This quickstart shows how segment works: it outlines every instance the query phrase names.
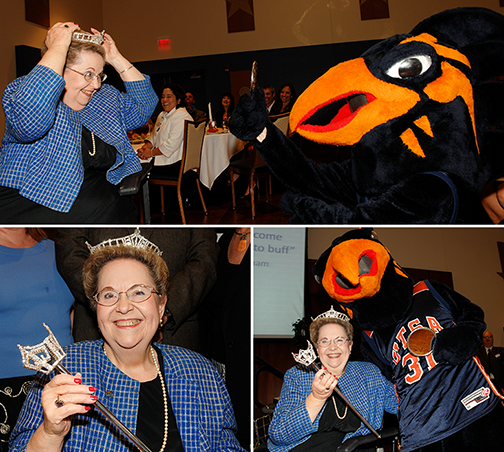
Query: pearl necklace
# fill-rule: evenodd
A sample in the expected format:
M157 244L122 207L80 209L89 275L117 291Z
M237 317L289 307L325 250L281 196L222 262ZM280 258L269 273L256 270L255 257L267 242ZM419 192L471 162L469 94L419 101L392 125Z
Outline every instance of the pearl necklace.
M345 418L347 414L348 409L348 405L345 405L345 410L343 416L340 416L339 412L338 411L334 396L335 395L331 395L332 400L333 404L337 417L341 420ZM342 376L345 370L339 375L336 375L332 373L327 369L325 370L331 375L338 379Z
M96 147L94 134L95 133L91 132L92 145L93 151L88 150L88 154L92 157L96 154Z
M164 379L158 362L157 355L152 345L150 347L150 352L160 380L163 394L164 412L165 419L164 420L164 429L163 442L161 448L159 452L163 452L167 444L169 428L169 418L168 407L167 392ZM103 349L104 353L108 359L108 355L105 348L105 344L103 344Z
M348 405L345 405L345 410L343 416L340 416L339 412L338 411L334 396L333 394L332 396L331 396L334 407L337 417L341 420L345 418L347 414L348 409Z
M167 443L168 437L168 428L169 418L168 407L167 392L164 379L158 362L157 355L152 346L150 348L152 358L158 373L161 383L162 390L163 394L164 410L164 417L165 415L164 424L164 429L163 442L161 447L160 452L164 451Z

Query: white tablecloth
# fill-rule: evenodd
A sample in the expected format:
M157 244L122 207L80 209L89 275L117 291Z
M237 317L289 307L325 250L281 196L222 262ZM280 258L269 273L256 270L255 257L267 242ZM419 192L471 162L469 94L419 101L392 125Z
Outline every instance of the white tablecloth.
M200 182L210 189L218 176L228 167L230 158L235 154L244 148L245 143L229 133L207 133L204 138L202 152L200 172Z

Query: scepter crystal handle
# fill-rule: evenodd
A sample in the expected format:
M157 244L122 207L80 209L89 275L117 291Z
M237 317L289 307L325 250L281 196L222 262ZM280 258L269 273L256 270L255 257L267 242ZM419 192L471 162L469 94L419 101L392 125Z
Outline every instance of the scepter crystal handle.
M31 370L39 371L47 375L55 370L64 375L73 375L60 363L66 355L59 343L48 326L43 324L49 334L43 342L34 346L22 346L18 344L22 357L24 367ZM94 405L115 427L119 430L142 452L151 452L151 450L122 423L101 401L97 400Z
M317 356L312 344L308 341L308 348L304 350L300 349L298 354L292 354L296 362L308 367L313 366L317 371L321 369L315 363ZM337 385L334 390L341 398L344 402L357 416L364 424L376 437L380 439L381 437L369 423L360 413L346 397L341 391Z

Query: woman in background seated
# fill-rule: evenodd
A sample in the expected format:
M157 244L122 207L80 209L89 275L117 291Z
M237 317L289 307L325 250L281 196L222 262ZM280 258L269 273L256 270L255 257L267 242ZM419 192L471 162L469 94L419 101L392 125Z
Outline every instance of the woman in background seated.
M79 342L65 348L66 355L61 363L74 375L37 375L11 437L10 451L81 451L92 452L137 450L92 406L98 399L152 451L243 451L235 437L236 424L226 387L214 366L207 360L196 353L185 349L153 342L161 321L167 300L168 270L157 246L144 239L131 245L123 238L108 240L91 249L91 254L84 266L83 275L86 294L96 313L103 340Z
M193 119L187 111L185 107L185 91L178 85L169 83L163 86L162 92L160 100L163 111L159 114L150 138L137 152L138 157L142 159L148 159L154 156L154 166L151 172L151 176L156 177L162 176L177 177L179 173L183 151L184 129L185 120L192 121Z
M349 362L353 341L353 328L347 316L331 309L314 320L310 326L310 339L315 345L323 369L316 372L312 369L299 365L292 368L286 372L279 401L275 409L269 432L268 449L272 452L283 451L310 452L314 451L333 452L345 439L370 433L353 412L334 391L336 385L366 420L377 430L381 427L383 412L397 413L398 403L393 384L384 377L376 366L367 362Z
M8 452L8 440L31 384L35 377L35 372L24 368L17 344L29 345L43 342L47 332L40 327L42 321L46 322L58 336L61 345L67 345L73 342L71 330L71 317L74 297L58 272L56 267L54 242L47 239L43 230L38 228L0 228L0 283L3 291L0 300L0 329L1 333L0 352L0 452Z
M281 86L278 92L279 92L279 100L276 101L271 110L270 115L276 115L284 113L290 112L297 98L296 92L293 85L290 83L286 83Z
M118 50L111 36L93 29L92 33L82 32L77 24L59 22L49 29L42 50L42 59L29 74L10 83L4 92L3 105L6 121L6 130L0 150L0 209L3 224L113 223L137 223L136 209L131 197L120 197L118 185L123 178L140 170L141 166L127 137L127 130L134 129L146 123L154 110L157 100L149 79L138 71ZM104 83L106 76L103 71L105 64L111 64L124 82L126 94Z
M217 126L221 128L228 128L228 123L233 111L235 106L235 102L234 97L231 93L226 93L221 97L220 106L216 118Z

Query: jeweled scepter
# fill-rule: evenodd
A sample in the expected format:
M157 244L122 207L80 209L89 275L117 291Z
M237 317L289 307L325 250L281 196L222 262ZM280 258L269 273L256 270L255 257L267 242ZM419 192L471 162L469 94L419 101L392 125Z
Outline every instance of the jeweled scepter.
M306 341L308 342L308 349L300 349L298 354L292 353L292 354L296 362L297 362L307 367L313 367L317 371L321 370L316 363L317 355L310 341ZM364 424L377 438L381 438L378 432L377 433L369 423L350 402L337 386L336 386L334 390L341 398L344 402L357 416Z
M66 355L59 343L48 326L44 323L43 325L47 330L49 334L41 343L34 346L22 346L18 344L22 357L23 366L28 369L41 372L47 375L55 370L64 375L73 375L60 363ZM97 400L94 405L110 422L114 425L142 452L151 452L151 450L122 423L104 404Z

